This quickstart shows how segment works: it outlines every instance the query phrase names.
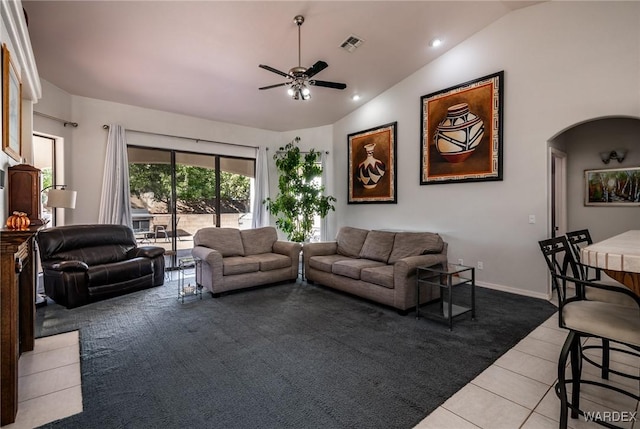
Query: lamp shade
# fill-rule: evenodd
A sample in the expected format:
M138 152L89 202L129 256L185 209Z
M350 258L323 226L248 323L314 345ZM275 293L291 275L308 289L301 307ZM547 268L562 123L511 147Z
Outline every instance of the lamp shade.
M75 208L77 192L69 190L63 189L50 189L48 192L47 206L53 208L69 208L73 209Z

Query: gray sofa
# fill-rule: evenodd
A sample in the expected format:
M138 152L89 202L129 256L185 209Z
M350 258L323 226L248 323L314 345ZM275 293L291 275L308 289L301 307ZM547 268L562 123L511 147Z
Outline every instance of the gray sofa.
M192 251L192 256L202 259L202 270L196 270L197 282L211 292L214 297L222 292L284 281L296 280L298 275L301 247L299 243L278 240L276 229L271 227L243 230L232 228L219 228L209 227L198 230L194 237L194 247Z
M447 259L447 245L438 234L426 232L405 232L373 231L350 227L342 227L339 232L335 242L304 243L304 268L307 281L314 282L343 291L393 307L405 314L408 309L415 307L415 276L417 267L446 263ZM441 297L438 289L420 291L421 304Z

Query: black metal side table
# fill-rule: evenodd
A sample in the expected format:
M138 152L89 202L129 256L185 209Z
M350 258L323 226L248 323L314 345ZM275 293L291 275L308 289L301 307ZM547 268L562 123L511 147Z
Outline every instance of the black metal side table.
M454 318L470 311L472 319L475 319L475 271L473 267L466 266L458 264L450 264L449 263L430 266L418 267L416 275L416 318L420 318L420 290L421 286L440 287L440 298L437 304L437 309L433 309L434 305L431 305L432 309L425 312L428 316L447 321L449 326L449 330L452 330ZM461 305L453 303L453 288L458 286L470 284L471 294L470 305Z
M178 298L183 304L184 302L185 296L199 296L200 300L202 300L202 294L203 286L198 283L197 279L201 277L202 263L202 259L195 257L185 257L179 258L178 263ZM185 286L185 271L192 268L195 270L195 277L194 284L189 283Z

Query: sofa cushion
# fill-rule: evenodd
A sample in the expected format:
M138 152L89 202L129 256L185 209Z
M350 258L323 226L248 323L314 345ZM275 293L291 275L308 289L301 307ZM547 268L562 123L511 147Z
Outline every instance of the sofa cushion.
M393 264L400 259L411 256L416 256L424 254L437 253L441 253L444 245L442 238L438 234L427 232L397 232L388 262L389 264Z
M259 271L260 265L259 261L249 258L237 256L229 257L223 258L223 275L233 275L242 274Z
M361 278L361 270L364 268L382 266L386 265L382 262L365 259L350 259L348 260L343 260L335 262L332 266L332 272L335 274L344 276L352 278L357 280Z
M140 257L108 264L90 266L87 271L88 285L92 287L103 285L120 283L139 278L153 273L153 264L151 259Z
M239 230L235 228L222 228L209 227L198 230L194 238L194 246L202 246L217 250L223 257L236 256L244 256L245 252Z
M284 268L289 268L293 265L290 257L284 255L272 253L262 253L264 254L253 255L244 258L247 259L254 260L258 262L260 271L269 271Z
M351 227L342 227L339 232L336 239L337 243L337 254L355 258L359 257L360 252L369 231L368 230Z
M393 265L385 265L385 266L365 268L361 269L361 280L391 289L395 288L394 287L394 269Z
M277 233L274 227L263 227L261 228L251 229L245 230L241 230L240 233L244 250L246 256L273 252L273 245L277 240Z
M330 273L332 272L332 266L335 262L344 260L348 260L353 259L346 256L335 254L331 255L312 256L309 260L309 267L322 271Z
M367 236L359 255L362 258L387 263L394 244L395 232L381 231L370 231Z

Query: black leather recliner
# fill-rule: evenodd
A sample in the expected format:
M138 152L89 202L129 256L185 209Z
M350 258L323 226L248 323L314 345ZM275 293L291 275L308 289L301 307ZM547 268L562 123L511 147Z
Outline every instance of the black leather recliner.
M76 225L57 227L41 230L36 235L43 270L45 291L47 295L57 303L72 308L115 296L164 284L164 247L144 246L138 247L132 229L122 225L113 225L97 224L95 225Z

